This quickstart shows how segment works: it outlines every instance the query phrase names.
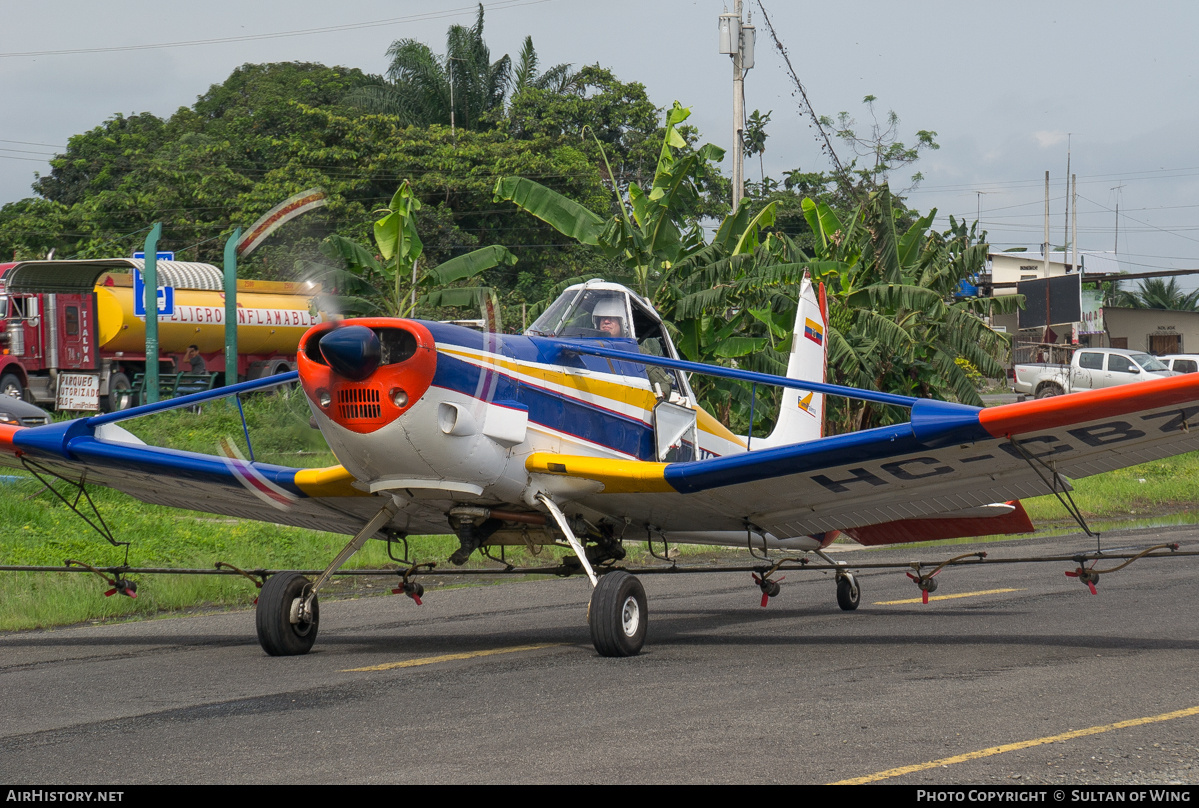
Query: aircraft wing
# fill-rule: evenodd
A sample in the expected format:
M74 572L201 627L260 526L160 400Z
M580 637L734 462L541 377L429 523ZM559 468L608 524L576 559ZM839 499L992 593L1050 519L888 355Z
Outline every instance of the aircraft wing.
M227 395L268 388L293 381L297 375L293 372L114 413L29 428L0 425L0 466L24 469L40 475L47 482L52 477L116 489L147 503L332 532L353 534L378 513L383 500L354 486L355 478L340 465L321 469L304 469L247 461L237 456L210 455L150 446L116 423L127 418L198 404ZM445 518L434 509L423 507L422 493L409 499L386 527L410 533L445 533Z
M48 479L47 473L70 480L117 489L147 503L352 535L378 511L382 501L352 486L353 478L342 466L319 469L299 469L215 455L207 455L148 446L123 429L114 429L113 423L91 430L81 429L86 419L27 429L0 425L0 465L34 471ZM399 512L390 527L411 532L444 532L444 520L424 522L415 508L411 514Z
M748 523L781 539L960 512L970 513L983 506L1069 488L1069 480L1199 449L1199 430L1190 430L1192 420L1199 426L1199 373L1105 389L984 409L920 399L912 407L911 422L737 455L683 463L648 463L568 457L543 453L531 455L526 467L551 485L554 477L597 482L602 489L573 497L584 505L670 531L743 530Z

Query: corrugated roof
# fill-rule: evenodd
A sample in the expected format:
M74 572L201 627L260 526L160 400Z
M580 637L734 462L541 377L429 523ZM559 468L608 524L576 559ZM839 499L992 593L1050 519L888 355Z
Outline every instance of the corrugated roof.
M17 293L53 292L78 293L90 291L103 273L124 270L144 270L144 259L115 258L111 259L54 260L17 262L4 275L5 288L10 292ZM156 262L159 285L171 286L180 289L193 289L219 291L223 289L223 272L212 264L161 260Z

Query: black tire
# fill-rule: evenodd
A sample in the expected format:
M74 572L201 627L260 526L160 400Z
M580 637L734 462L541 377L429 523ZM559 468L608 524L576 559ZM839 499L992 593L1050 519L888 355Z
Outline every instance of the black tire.
M1048 384L1037 390L1036 395L1036 399L1042 399L1062 395L1064 392L1061 387L1055 384Z
M133 401L132 385L129 378L126 374L118 372L110 375L109 380L108 395L104 398L103 409L108 412L114 412L132 407Z
M639 579L624 571L614 571L602 576L592 594L588 612L588 618L594 647L602 657L625 657L637 655L643 646L648 624L647 602L644 589Z
M275 574L266 580L259 595L255 618L259 642L264 651L271 656L305 655L311 648L317 635L319 623L319 602L313 599L311 621L294 624L289 620L293 602L302 596L310 583L307 578L297 572Z
M24 398L24 388L18 375L10 373L5 373L0 378L0 395L4 395L23 400Z
M845 574L837 578L837 602L840 608L845 611L852 611L857 609L860 603L860 589L853 574Z

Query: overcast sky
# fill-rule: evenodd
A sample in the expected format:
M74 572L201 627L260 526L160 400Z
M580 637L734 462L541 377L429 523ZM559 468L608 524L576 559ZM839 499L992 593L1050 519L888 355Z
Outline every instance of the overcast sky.
M1199 4L1184 2L907 2L826 3L762 0L818 113L834 116L843 109L868 124L861 98L872 93L881 113L893 108L902 120L901 138L911 143L918 128L936 131L941 148L916 164L926 179L908 198L915 208L974 219L978 210L995 247L1038 246L1042 239L1044 171L1051 171L1051 241L1063 243L1068 133L1078 185L1079 247L1112 250L1119 206L1119 252L1128 271L1199 267L1199 157L1196 153ZM311 61L383 73L389 43L406 36L424 41L442 54L448 25L472 22L476 6L464 0L300 0L180 4L129 0L0 1L0 204L29 196L35 172L46 172L48 155L64 148L69 137L98 125L116 113L170 115L246 62ZM717 49L717 17L725 8L720 0L494 0L486 3L485 37L494 57L518 54L524 35L532 34L543 66L564 62L610 66L622 80L643 82L657 106L682 101L706 140L727 148L731 141L731 64ZM773 110L764 168L778 179L788 169L825 170L829 166L793 96L794 88L762 26L757 0L744 0L758 28L757 66L746 77L746 110ZM747 176L758 179L757 159L746 163ZM843 161L853 156L838 144Z

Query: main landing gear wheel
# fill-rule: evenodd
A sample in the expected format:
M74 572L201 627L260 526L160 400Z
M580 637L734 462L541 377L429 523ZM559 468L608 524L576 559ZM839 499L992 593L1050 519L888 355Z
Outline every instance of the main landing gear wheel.
M840 608L845 611L852 611L858 608L860 601L860 589L853 574L846 573L837 577L837 602Z
M593 591L588 612L588 618L594 647L602 657L625 657L637 655L643 646L648 623L647 601L643 586L637 578L624 571L615 571L602 575Z
M278 573L267 579L260 592L255 617L259 642L264 651L271 656L289 656L306 654L311 648L317 636L319 621L319 603L313 598L310 619L293 622L293 610L298 611L301 600L310 583L301 573Z

